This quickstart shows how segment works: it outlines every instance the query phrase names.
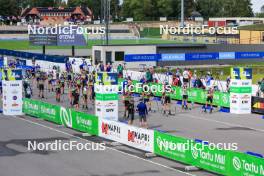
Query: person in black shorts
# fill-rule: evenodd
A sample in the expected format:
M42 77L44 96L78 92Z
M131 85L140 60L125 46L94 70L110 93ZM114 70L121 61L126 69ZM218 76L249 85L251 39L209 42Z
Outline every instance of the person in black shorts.
M188 108L188 96L187 83L185 83L182 87L182 109L183 109L187 110Z
M124 99L124 103L125 109L124 114L124 118L127 118L128 108L131 98L131 93L129 92L125 92L123 97Z
M39 92L39 96L40 98L44 98L44 89L45 77L43 74L39 77L38 81L39 79L38 83L39 85L38 84Z
M163 112L165 115L168 110L169 114L170 116L171 114L170 106L171 102L171 99L169 95L164 91L162 95L163 103Z
M205 104L204 112L206 112L208 105L209 103L210 105L210 113L212 113L213 107L212 108L213 100L214 88L212 87L210 87L207 93L206 106Z
M58 80L57 78L55 87L56 93L56 101L59 102L60 102L61 90L61 83L59 79Z
M135 111L134 107L135 109L134 104L134 100L131 100L128 106L128 120L129 118L128 124L131 125L133 124Z
M88 85L86 84L84 85L82 86L84 86L82 92L83 104L82 108L83 106L83 110L84 108L88 109L88 90L89 92Z
M77 85L75 85L75 88L72 93L73 97L73 105L76 110L80 109L79 108L79 91L77 90L79 90Z

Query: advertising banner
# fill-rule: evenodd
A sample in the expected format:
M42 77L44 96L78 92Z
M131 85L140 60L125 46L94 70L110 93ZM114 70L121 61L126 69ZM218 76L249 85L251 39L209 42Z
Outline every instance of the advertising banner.
M98 135L98 118L94 115L87 114L82 112L78 112L71 109L66 108L47 103L36 100L28 99L24 98L26 99L23 99L23 112L28 115L29 115L46 120L59 124L63 124L66 127L72 128L79 131L88 133L94 135Z
M104 94L96 93L96 100L106 101L113 100L118 100L119 98L118 94Z
M236 52L236 59L255 59L264 58L264 52Z
M161 54L126 54L125 57L125 62L142 62L155 61L159 61L161 56L159 55Z
M233 153L230 153L230 168L228 174L225 175L244 176L264 176L264 165L263 158L259 158L242 153L235 152L231 152Z
M39 117L46 120L59 124L61 124L59 113L60 111L60 107L55 105L49 104L50 103L39 102L38 104L40 108L38 109L40 110L39 113Z
M57 35L55 34L30 34L29 37L29 41L30 45L37 45L35 46L41 45L56 46L57 44Z
M191 151L191 155L192 165L202 168L206 170L221 174L225 175L226 174L228 173L229 169L230 162L229 157L229 151L225 150L211 149L209 149L209 147L205 145L202 147L201 148L201 143L193 143L193 146Z
M87 41L88 37L84 34L81 34L77 33L77 26L73 28L72 33L70 33L70 28L66 26L67 27L62 27L63 33L61 33L57 34L57 45L60 46L85 46L89 43Z
M104 72L99 72L101 73L97 73L96 76L96 84L99 85L118 85L118 73Z
M96 74L95 94L96 98L95 105L95 113L99 118L103 118L105 119L118 121L118 101L119 97L118 92L118 74L116 73L102 72Z
M109 120L113 120L117 121L118 119L118 101L116 100L117 101L110 100L106 101L96 100L95 102L95 106L96 110L95 108L96 116L99 116L97 117L107 119Z
M24 98L23 101L23 111L25 114L39 118L41 116L40 113L40 104L41 102L36 100L28 99Z
M77 33L77 26L72 27L66 26L61 26L56 28L55 27L53 32L49 31L48 30L46 27L40 26L36 28L42 28L45 30L45 33L37 33L38 29L36 31L32 32L30 30L29 39L30 45L41 45L60 46L86 46L88 37L85 36L85 34Z
M264 98L256 97L252 97L252 112L262 114L264 115Z
M184 59L188 61L189 59L190 61L195 60L214 60L219 59L219 53L186 53L186 59Z
M250 68L245 68L240 67L236 68L231 68L231 73L230 92L230 111L231 113L240 114L250 114L251 112L251 106L252 86L252 69Z
M230 112L236 114L247 114L251 113L251 93L242 93L244 94L236 93L232 93L231 91L230 96Z
M219 59L235 59L235 52L220 52L219 55Z
M3 114L6 115L20 115L24 114L22 112L23 103L22 98L22 81L20 80L8 81L4 80L2 81L3 95Z
M235 68L231 68L231 79L240 80L252 80L252 68L245 68L241 67L237 67Z
M94 135L98 135L98 117L97 117L94 115L87 114L82 112L78 112L73 110L72 113L72 119L73 117L72 124L72 128L82 132L85 132Z
M125 136L125 144L132 147L146 151L151 152L153 153L154 151L154 143L153 145L154 137L154 131L152 130L145 129L132 126L127 125Z
M185 59L185 54L162 54L161 57L161 61L184 61Z
M171 134L162 133L155 130L154 133L154 153L167 158L185 163L187 164L192 163L190 146L193 141L185 138L182 138L170 135Z
M126 130L126 124L121 123L114 121L104 119L100 118L99 119L99 124L98 126L99 136L110 140L122 143L124 143L124 137Z

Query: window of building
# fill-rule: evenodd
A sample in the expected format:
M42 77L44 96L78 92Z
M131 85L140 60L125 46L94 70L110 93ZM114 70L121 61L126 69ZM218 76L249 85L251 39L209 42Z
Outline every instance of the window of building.
M124 52L120 51L116 51L118 52L115 52L115 61L124 61Z
M95 50L94 53L95 64L99 64L97 63L101 62L101 51L99 50Z

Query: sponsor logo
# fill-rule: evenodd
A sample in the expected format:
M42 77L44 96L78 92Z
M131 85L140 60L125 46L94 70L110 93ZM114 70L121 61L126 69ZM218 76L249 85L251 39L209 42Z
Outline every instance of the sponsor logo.
M258 102L254 104L253 107L254 108L260 109L264 109L264 103L260 102Z
M192 156L195 160L196 159L199 157L199 153L197 149L193 148L191 151Z
M63 107L61 107L60 110L60 118L61 120L66 126L71 128L72 126L72 119L71 112L70 108L67 112L67 109Z
M242 167L242 164L239 158L238 157L234 157L232 161L233 163L233 167L234 165L235 170L240 171Z
M146 146L149 145L150 137L148 134L141 132L136 131L128 130L128 142L134 142L132 143L142 144Z
M195 146L193 149L192 147L191 153L193 158L196 159L200 158L209 162L212 162L223 165L225 164L226 156L218 153L212 153L204 151L200 149L197 149Z
M77 124L82 124L86 126L92 126L92 121L90 120L85 119L79 116L76 116L76 120Z
M14 103L13 102L12 107L16 107L20 105L18 104Z
M97 108L97 112L100 112L102 110L99 108Z
M17 100L17 96L13 96L13 100Z
M234 99L237 98L237 95L232 95L231 99L232 98Z
M14 87L18 87L20 85L18 84L10 84L10 86ZM13 92L12 91L12 93L13 93Z
M115 107L117 105L115 103L111 102L109 103L108 103L104 106L109 107Z
M232 162L233 166L236 171L241 172L246 173L244 175L264 175L264 166L259 164L257 164L253 161L250 162L239 158L237 157L233 157ZM249 172L247 173L244 172Z
M121 131L121 130L120 126L119 126L112 124L105 123L103 122L101 126L102 133L106 135L116 135L114 136L120 135Z
M228 96L226 95L225 94L222 98L224 104L227 104L228 102Z
M106 112L114 112L114 109L106 109Z

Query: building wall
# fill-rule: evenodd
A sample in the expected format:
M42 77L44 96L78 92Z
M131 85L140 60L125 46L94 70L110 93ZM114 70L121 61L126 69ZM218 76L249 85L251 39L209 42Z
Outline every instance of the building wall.
M254 31L244 30L240 30L240 44L263 44L264 42L262 41L263 39L262 37L264 33L264 31Z
M129 54L156 54L156 46L154 45L129 45L125 46L115 45L111 45L109 46L93 46L92 51L92 55L93 63L95 63L95 52L96 50L101 51L101 62L102 60L104 64L108 64L106 62L106 52L111 52L113 65L116 66L121 63L122 63L123 65L124 61L115 61L115 52L124 52L124 55ZM126 65L127 68L134 69L139 69L143 63L144 64L147 66L156 66L156 62L127 62Z

